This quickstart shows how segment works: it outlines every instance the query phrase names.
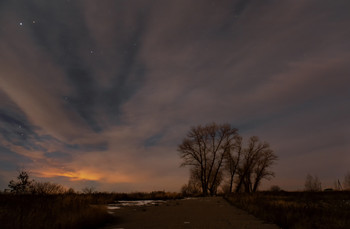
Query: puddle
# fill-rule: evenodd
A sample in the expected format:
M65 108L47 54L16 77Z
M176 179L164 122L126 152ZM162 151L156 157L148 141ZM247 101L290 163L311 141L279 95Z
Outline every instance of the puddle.
M116 201L116 203L114 204L109 204L107 205L108 213L110 214L114 214L114 211L120 209L124 207L137 206L144 206L157 205L165 203L167 201L159 200L142 200L138 201Z
M161 204L166 202L167 201L159 200L143 200L139 201L119 201L115 204L118 206L137 206L154 205Z

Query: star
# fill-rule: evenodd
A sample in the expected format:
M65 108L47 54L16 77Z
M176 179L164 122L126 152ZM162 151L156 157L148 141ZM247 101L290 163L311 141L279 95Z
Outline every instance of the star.
M18 24L21 26L24 24L21 22Z

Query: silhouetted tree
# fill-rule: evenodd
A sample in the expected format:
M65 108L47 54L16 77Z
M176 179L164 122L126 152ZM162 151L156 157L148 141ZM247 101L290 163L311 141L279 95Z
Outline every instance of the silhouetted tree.
M349 172L345 175L344 179L343 184L344 189L346 190L350 190L350 172Z
M30 181L28 172L27 172L23 170L21 171L19 171L19 175L17 177L17 181L11 180L8 185L12 193L20 194L24 194L32 192L31 191L33 180L31 180Z
M313 176L309 174L308 174L306 178L305 185L305 191L311 191L313 192L320 191L322 190L321 183L318 177L317 176Z
M75 190L73 188L69 188L66 192L68 194L75 194Z
M226 189L223 191L231 193L233 188L234 179L239 165L241 156L242 148L242 137L238 135L236 135L235 138L235 140L232 146L229 150L226 155L225 166L225 168L228 174L229 178L227 190Z
M219 125L214 123L203 126L192 127L183 141L178 147L178 150L183 161L181 166L191 166L191 173L194 173L194 177L200 181L203 195L207 195L208 191L213 196L216 192L218 187L222 179L222 170L224 159L231 148L238 129L233 128L228 124Z
M273 192L280 192L281 190L281 188L277 185L273 185L270 187L270 191Z
M253 192L257 191L262 179L269 179L274 176L273 172L269 170L271 166L277 159L277 157L270 148L269 144L265 142L261 142L258 137L252 136L249 140L247 148L242 149L242 156L240 164L237 170L238 175L236 188L235 189L237 193L242 191L247 192Z
M11 180L9 183L8 188L9 186L11 192L13 193L20 194L40 194L38 195L47 194L61 194L65 192L66 190L62 185L54 183L48 182L38 182L30 179L28 172L24 170L22 170L17 177L17 181Z
M336 180L333 182L333 189L337 191L338 191L342 190L342 186L339 180L340 179Z
M190 178L187 184L186 184L182 187L181 191L184 196L189 196L198 195L200 192L201 194L201 186L200 179L197 174L196 171L192 170L191 169L191 173Z
M85 194L92 194L96 192L95 189L95 187L86 187L82 189L82 192Z
M274 177L274 172L268 170L271 166L277 159L277 157L269 147L268 143L264 143L266 147L265 149L260 151L258 154L254 170L254 175L253 192L256 192L260 184L262 179L269 179L273 177Z

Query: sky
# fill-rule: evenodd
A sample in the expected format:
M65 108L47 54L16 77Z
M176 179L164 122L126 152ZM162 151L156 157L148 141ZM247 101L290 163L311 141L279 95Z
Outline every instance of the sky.
M350 0L197 0L103 0L56 0L1 0L0 8L0 189L6 188L9 180L14 179L21 168L29 171L32 178L39 181L50 181L80 190L85 187L93 187L100 191L130 192L159 190L178 191L188 180L188 168L179 167L182 162L176 149L192 126L203 125L213 122L228 123L237 128L244 139L254 135L269 143L279 159L272 169L276 174L275 178L262 184L262 189L277 185L286 190L303 190L306 174L317 175L325 188L332 187L334 181L341 180L350 169L350 41Z

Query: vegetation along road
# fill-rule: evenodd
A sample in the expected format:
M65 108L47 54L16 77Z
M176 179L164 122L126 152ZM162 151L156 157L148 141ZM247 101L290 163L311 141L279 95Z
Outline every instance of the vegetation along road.
M156 205L136 206L126 206L113 210L113 214L116 215L118 223L106 227L106 229L114 229L159 228L196 228L201 229L218 228L223 229L228 228L243 229L278 229L276 225L266 223L231 205L227 201L220 197L209 197L207 198L197 198L178 200L170 200Z

